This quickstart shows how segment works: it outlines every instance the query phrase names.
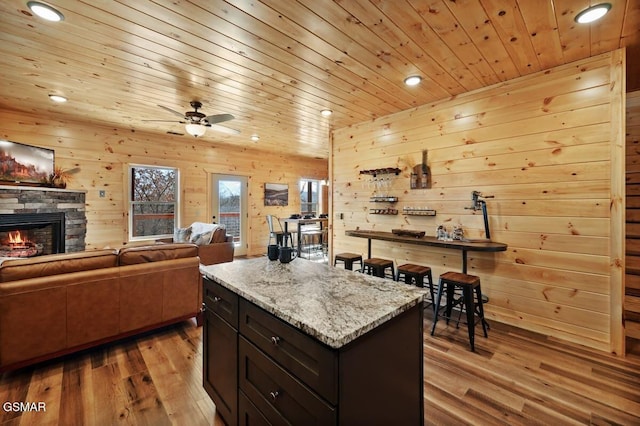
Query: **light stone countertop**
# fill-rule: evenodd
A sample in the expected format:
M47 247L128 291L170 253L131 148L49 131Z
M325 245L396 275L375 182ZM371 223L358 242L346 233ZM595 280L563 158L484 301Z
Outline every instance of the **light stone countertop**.
M338 349L385 322L423 301L427 290L413 286L313 262L303 259L296 259L287 265L263 257L246 260L236 260L232 262L206 266L201 265L200 270L203 275L290 324L329 346Z

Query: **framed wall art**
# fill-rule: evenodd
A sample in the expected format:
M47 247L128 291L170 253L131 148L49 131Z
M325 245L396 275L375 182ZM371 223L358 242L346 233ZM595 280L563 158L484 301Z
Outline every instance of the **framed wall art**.
M49 178L54 172L54 150L43 148L5 140L0 140L0 182L40 184L47 182Z
M264 188L264 206L288 206L288 184L265 183Z

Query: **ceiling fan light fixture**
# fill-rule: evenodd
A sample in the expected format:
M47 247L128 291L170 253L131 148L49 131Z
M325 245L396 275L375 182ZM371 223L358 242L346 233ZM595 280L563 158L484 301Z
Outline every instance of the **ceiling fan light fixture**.
M324 117L328 117L332 115L332 110L328 109L325 109L321 110L321 115Z
M67 102L68 99L65 97L60 95L52 94L47 95L49 96L50 100L51 100L58 103L62 103Z
M405 78L404 82L406 86L415 86L419 84L421 82L422 78L422 77L415 75Z
M187 133L195 137L200 137L204 135L206 131L206 126L205 126L201 124L190 123L185 125L185 129Z
M584 24L593 22L601 18L608 13L612 6L611 3L602 3L590 7L577 14L574 19L578 23Z
M55 22L59 22L64 20L64 15L60 12L51 6L37 1L27 1L27 6L33 13L39 17L48 21Z

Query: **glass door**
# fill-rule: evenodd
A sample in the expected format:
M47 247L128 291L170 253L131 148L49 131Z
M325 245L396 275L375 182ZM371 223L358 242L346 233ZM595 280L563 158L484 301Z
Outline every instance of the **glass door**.
M234 255L246 255L247 251L247 221L248 215L247 204L248 182L247 177L230 175L212 174L212 209L213 221L225 225L227 234L232 235L235 246Z

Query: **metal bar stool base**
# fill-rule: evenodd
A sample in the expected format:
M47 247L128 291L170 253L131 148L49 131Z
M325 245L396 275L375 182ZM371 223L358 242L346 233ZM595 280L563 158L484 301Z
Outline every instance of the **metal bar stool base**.
M434 308L434 317L431 335L434 335L437 322L440 317L446 318L447 324L451 318L451 312L454 306L460 306L460 316L463 308L466 312L466 315L469 339L471 351L475 351L474 341L475 335L475 325L479 322L482 324L484 336L488 337L487 330L488 324L484 318L483 302L480 281L479 277L462 273L454 272L446 272L440 276ZM440 307L441 299L446 286L446 306ZM462 297L455 299L455 290L459 288L462 292ZM444 309L445 311L444 315L439 312ZM459 316L457 325L459 325Z

